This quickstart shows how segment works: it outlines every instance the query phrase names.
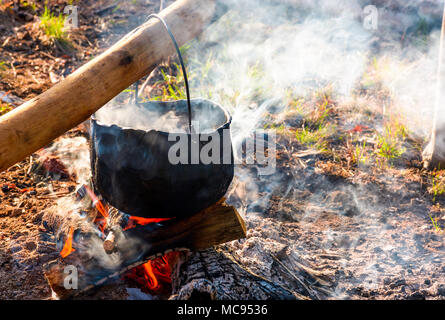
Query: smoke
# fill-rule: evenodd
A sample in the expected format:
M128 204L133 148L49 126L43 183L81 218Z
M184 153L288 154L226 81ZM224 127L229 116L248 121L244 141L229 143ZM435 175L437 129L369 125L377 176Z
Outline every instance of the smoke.
M426 1L250 1L227 1L231 11L205 31L198 41L191 44L186 53L192 80L192 96L199 94L224 105L233 113L232 136L235 150L256 130L264 128L269 113L278 114L284 110L288 96L306 97L317 91L329 88L337 101L353 103L360 108L371 105L380 107L384 118L393 114L407 127L412 135L423 140L429 136L432 123L438 55L438 30L442 13L441 3ZM421 250L393 239L390 232L397 223L397 218L383 219L380 214L392 216L388 209L392 204L382 201L382 191L354 184L330 183L326 177L315 174L312 161L307 168L291 168L293 174L278 172L272 176L264 177L257 176L255 168L239 166L235 172L236 178L227 200L237 207L244 216L252 237L266 229L275 234L269 243L285 243L296 256L338 250L338 243L342 243L346 252L340 259L339 266L354 265L361 275L352 281L350 276L340 277L338 281L373 290L381 286L382 277L391 275L388 271L388 258L401 274L431 261L433 255L422 252L422 258L415 260ZM249 240L232 244L249 266L270 278L272 265L268 248ZM314 233L306 246L304 242L292 243L290 235L278 235L280 231L276 225L264 221L272 212L277 220L299 221L298 227ZM365 5L376 5L379 13L378 30L368 30L363 27L364 10ZM336 219L341 220L345 215L352 219L347 238L340 231ZM342 283L330 295L344 298L350 294ZM415 243L415 230L402 230L406 241ZM370 77L371 82L368 96L357 94ZM316 238L319 223L325 225ZM277 209L274 195L281 198ZM340 193L340 201L330 195ZM304 196L307 189L313 194L309 197ZM391 186L393 178L388 177L386 182ZM374 127L379 128L382 124L376 121ZM353 256L355 251L364 253Z
M335 90L344 95L349 95L354 84L364 71L371 34L361 26L360 22L352 17L348 12L323 19L316 18L311 15L306 17L295 17L298 11L286 14L284 5L275 2L243 1L242 4L232 4L233 9L217 23L209 27L200 39L200 43L211 43L215 45L210 49L212 53L209 61L211 72L193 75L201 81L195 81L196 88L192 91L192 95L199 91L203 94L208 94L213 99L223 101L236 112L241 112L253 102L257 102L272 98L282 98L291 90L298 95L302 95L310 91L328 84L333 85ZM198 44L194 48L196 52L188 52L192 73L202 69L203 53L204 48ZM202 90L202 83L208 85Z
M87 138L82 137L64 138L64 137L55 141L53 145L45 150L49 153L57 157L64 165L68 169L69 173L75 175L78 184L85 184L89 181L91 176L90 161L90 156Z
M393 106L400 111L404 118L404 121L410 131L421 137L427 137L431 131L436 95L436 79L438 55L438 40L437 33L433 35L434 40L427 53L421 55L416 59L396 59L386 56L379 59L379 71L382 83L390 91Z

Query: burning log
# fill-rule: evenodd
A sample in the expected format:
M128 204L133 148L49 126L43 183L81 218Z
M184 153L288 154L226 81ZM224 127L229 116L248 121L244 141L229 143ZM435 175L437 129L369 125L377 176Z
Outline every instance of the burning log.
M218 203L192 216L176 221L174 219L164 222L164 228L157 228L150 224L125 231L125 238L131 238L142 239L145 243L150 243L153 248L157 248L154 251L162 252L175 247L184 247L193 250L205 249L215 245L237 239L244 238L246 234L246 228L243 220L235 208L222 203ZM121 243L125 243L125 239L120 241L115 245L119 247Z
M160 61L175 52L174 47L165 31L161 22L152 19L130 33L101 55L86 64L44 93L8 113L0 118L0 172L46 145L65 132L86 120L95 112L123 90L153 70ZM199 35L205 27L226 10L218 5L216 0L180 0L163 10L160 14L167 22L175 36L180 46Z
M190 217L181 220L171 219L158 219L159 223L152 223L124 230L120 229L115 225L104 241L96 233L82 235L86 242L82 245L88 250L76 249L77 243L71 243L74 233L71 228L63 250L64 258L60 258L45 265L45 275L52 288L60 298L66 298L86 291L119 276L127 271L174 250L179 251L184 251L204 249L222 243L245 237L246 233L244 222L234 207L228 206L221 201L216 204ZM78 290L71 290L66 288L65 281L67 276L65 272L67 266L74 266L78 275ZM90 252L94 243L103 242L103 255L96 246L94 255ZM110 218L116 219L111 213Z

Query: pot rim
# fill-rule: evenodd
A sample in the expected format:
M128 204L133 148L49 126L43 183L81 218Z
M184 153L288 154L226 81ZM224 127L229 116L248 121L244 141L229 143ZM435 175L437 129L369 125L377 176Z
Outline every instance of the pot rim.
M91 121L96 125L103 127L107 127L109 128L115 126L124 130L131 130L149 132L154 131L159 133L168 135L171 134L183 134L185 133L172 132L168 132L154 129L146 130L141 129L137 129L130 127L125 126L121 126L117 124L105 124L96 118L95 112L91 116ZM195 98L191 99L191 103L198 101L202 101L210 103L219 108L223 111L226 118L226 122L217 128L213 129L212 132L218 131L230 125L232 121L232 116L228 110L220 104L205 98ZM152 102L168 104L172 104L180 102L184 102L188 103L186 99L179 99L181 100L159 101L152 101L142 102L139 104L143 104ZM196 134L206 134L209 132L199 132ZM186 132L187 135L190 135L190 132Z

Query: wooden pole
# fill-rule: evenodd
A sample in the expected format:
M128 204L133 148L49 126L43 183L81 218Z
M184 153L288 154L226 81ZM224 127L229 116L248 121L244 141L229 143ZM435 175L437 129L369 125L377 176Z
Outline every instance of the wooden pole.
M423 159L424 167L428 169L439 168L445 168L445 112L440 112L440 108L445 108L445 90L444 86L445 66L443 59L444 59L445 33L445 0L444 2L444 6L439 47L438 62L435 99L433 122L431 137L429 142L422 153Z
M175 53L172 42L162 24L157 19L153 19L132 31L117 43L102 54L86 64L62 81L43 93L0 118L0 172L15 164L49 143L54 139L70 129L88 119L92 114L133 83L153 70L162 59ZM200 34L207 25L215 20L218 7L215 0L179 0L161 12L160 16L164 18L175 36L180 46Z

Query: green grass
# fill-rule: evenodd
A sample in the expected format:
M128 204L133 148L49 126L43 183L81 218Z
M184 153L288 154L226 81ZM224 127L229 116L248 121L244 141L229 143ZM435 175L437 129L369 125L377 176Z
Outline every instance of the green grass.
M8 69L8 64L4 61L0 61L0 79L2 79L5 75L5 74Z
M353 163L358 164L367 164L369 157L367 150L366 141L362 142L364 143L360 143L356 144L354 149L352 153L352 159Z
M265 124L263 127L264 130L275 130L278 134L283 135L289 133L289 130L287 130L284 124L279 124L272 123L268 124Z
M379 135L378 138L378 146L376 152L377 155L388 160L393 160L399 157L403 154L405 150L404 149L399 147L398 142L393 140L386 135Z
M9 104L4 103L0 101L0 116L1 116L7 113L13 109Z
M442 230L442 229L439 225L437 221L439 219L437 218L433 218L431 215L429 216L431 221L432 221L433 227L435 230L436 231L441 232Z
M387 161L391 162L400 157L405 153L406 149L402 145L407 135L407 130L400 122L394 122L385 126L383 134L377 134L377 141L376 148L375 152L378 157Z
M66 33L64 27L66 17L60 13L57 17L53 12L52 14L46 5L43 15L40 18L40 26L45 33L50 39L56 40L60 40L67 41Z
M431 193L433 197L433 201L436 201L437 197L441 196L441 195L445 194L445 172L442 170L434 170L431 174L430 176L431 180L431 185L429 189L430 195Z
M305 114L304 105L305 99L299 96L296 96L291 89L289 89L289 88L285 90L285 100L289 110L291 110L296 111L299 115L304 116Z
M304 127L296 130L295 136L298 142L302 144L316 149L324 152L327 151L328 143L327 139L332 135L334 131L334 127L331 125L319 125L319 127L315 129L312 129L308 127Z
M186 96L184 84L184 79L181 67L177 64L175 64L177 71L177 75L175 76L165 73L165 71L161 69L161 73L163 78L164 79L156 83L162 85L162 94L151 99L156 100L164 101L175 100L179 100L186 99Z
M37 10L37 6L34 2L28 1L23 1L22 4L25 8L28 7L32 8L32 9L35 13ZM1 5L1 1L0 3Z

